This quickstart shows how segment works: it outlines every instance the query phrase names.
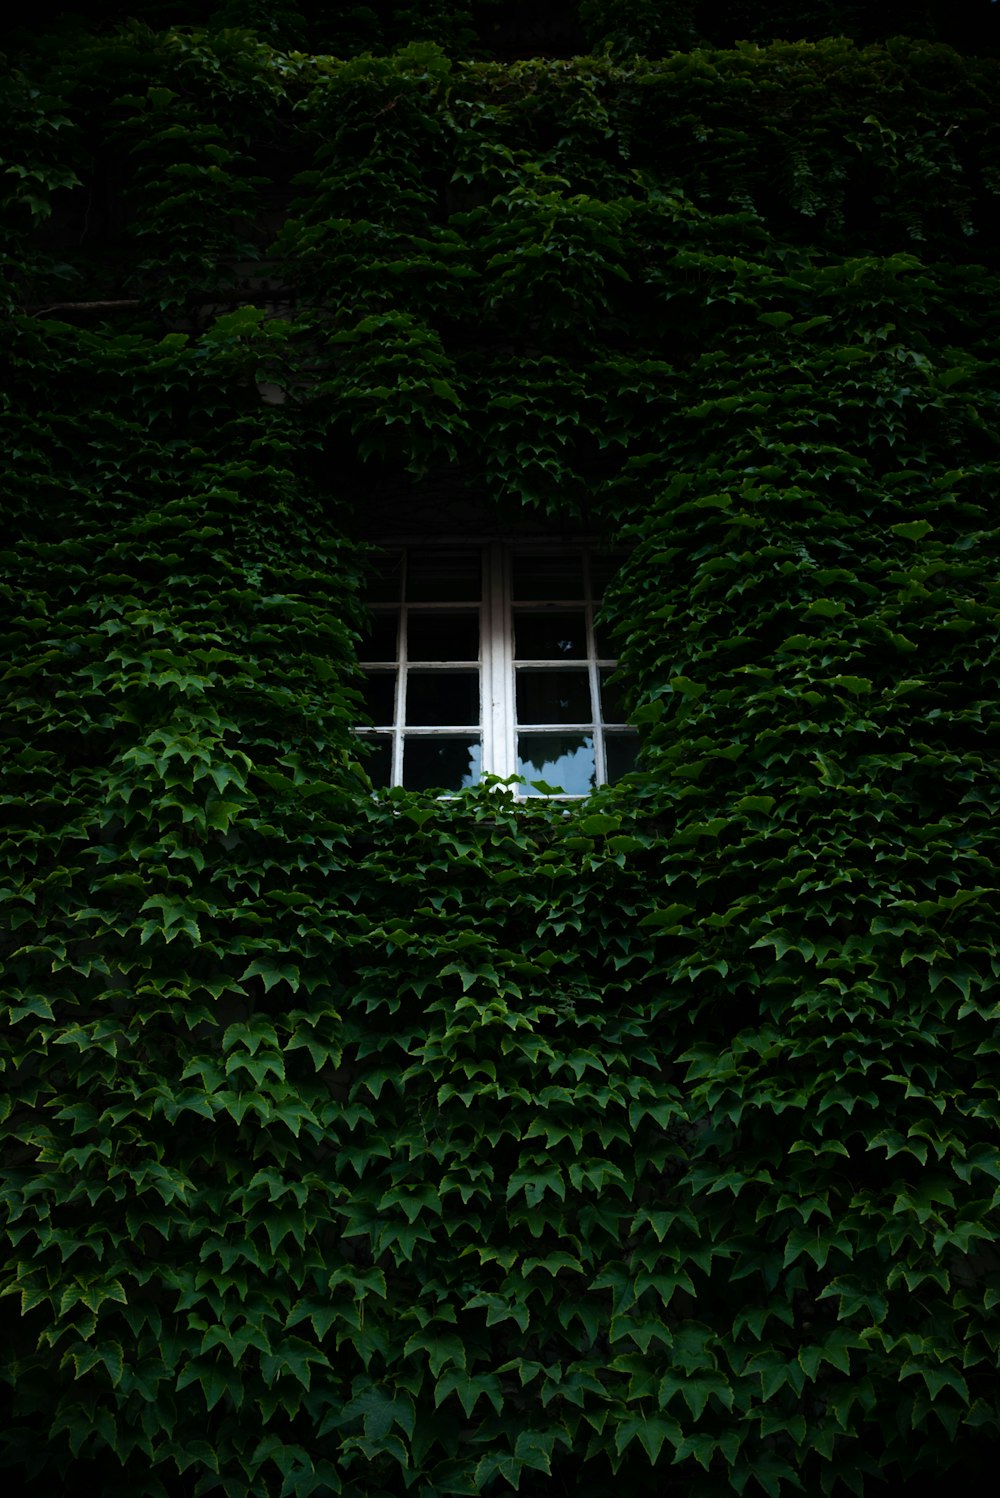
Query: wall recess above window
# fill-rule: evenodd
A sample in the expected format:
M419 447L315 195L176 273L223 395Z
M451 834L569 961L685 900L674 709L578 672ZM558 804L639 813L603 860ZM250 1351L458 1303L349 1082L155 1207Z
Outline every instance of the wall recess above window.
M606 583L623 558L593 545L489 542L480 544L390 546L383 551L368 597L373 622L360 647L371 726L358 730L371 747L367 766L375 784L454 792L474 785L484 773L524 777L517 794L578 797L628 772L635 760L638 735L626 723L617 691L609 682L616 665L593 623Z

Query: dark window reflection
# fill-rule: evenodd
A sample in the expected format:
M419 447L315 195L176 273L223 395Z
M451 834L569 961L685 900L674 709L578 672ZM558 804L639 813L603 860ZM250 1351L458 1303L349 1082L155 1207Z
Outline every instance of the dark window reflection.
M406 723L411 726L443 726L479 723L479 671L448 670L423 672L414 670L407 673L406 707Z
M622 551L599 555L592 554L590 559L591 585L594 599L600 601L610 583L620 570L627 558L627 553Z
M563 556L555 556L538 553L515 553L512 559L512 595L515 600L559 600L582 599L584 595L581 555L570 552Z
M514 618L515 655L519 659L586 658L587 653L585 612L580 610L516 611Z
M612 682L611 678L616 674L614 668L605 668L600 670L601 688L602 716L606 723L622 723L626 721L626 713L621 683Z
M436 661L440 660L475 661L479 659L479 624L478 613L455 611L412 611L408 611L407 655L410 661Z
M432 737L409 737L404 741L403 758L403 785L410 789L456 791L469 788L479 781L481 773L481 746L479 741L470 737L441 735Z
M601 628L595 626L594 638L596 658L606 660L615 660L615 653L611 641L606 632Z
M593 789L596 782L596 770L593 739L591 735L549 734L519 735L518 742L517 772L529 781L540 780L569 794L582 795ZM529 787L525 790L528 795L546 794Z
M358 656L361 661L395 661L397 657L397 643L398 611L377 614L373 617L370 628L361 636L358 649Z
M394 712L396 677L395 671L373 671L365 674L364 692L367 711L375 726L391 726L394 720Z
M580 723L592 720L589 677L586 670L528 670L517 672L517 721L523 724L540 723Z
M370 603L392 603L400 601L402 588L403 562L403 555L401 551L382 552L373 562L371 575L367 591L367 598Z
M365 769L375 788L387 787L390 783L392 742L389 736L363 736L361 742L363 747L361 756Z
M639 735L633 731L617 734L608 734L605 739L605 752L608 782L614 783L635 768L639 745Z
M479 602L482 595L482 556L480 550L457 552L432 552L424 550L413 550L409 552L406 596L409 602Z

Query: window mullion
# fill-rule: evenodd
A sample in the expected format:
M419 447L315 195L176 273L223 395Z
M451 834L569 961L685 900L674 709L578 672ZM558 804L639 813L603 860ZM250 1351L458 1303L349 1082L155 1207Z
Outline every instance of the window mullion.
M491 542L487 548L487 565L485 569L487 585L487 627L484 632L484 769L502 777L514 774L514 701L512 627L507 559L502 542Z
M607 782L607 772L603 725L603 709L600 692L600 672L597 664L598 654L594 622L595 606L589 548L585 548L582 558L585 598L588 662L593 722L596 785L601 785Z
M392 747L392 762L391 785L403 785L403 726L405 722L406 683L408 650L408 612L406 604L409 591L409 548L403 548L401 574L401 590L399 606L399 624L397 678L397 696Z

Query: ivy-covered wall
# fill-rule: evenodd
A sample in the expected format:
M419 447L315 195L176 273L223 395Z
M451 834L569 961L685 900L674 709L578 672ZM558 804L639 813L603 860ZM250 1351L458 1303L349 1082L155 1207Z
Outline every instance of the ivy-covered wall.
M23 19L2 73L5 494L0 502L2 923L4 1476L9 1491L166 1497L499 1494L876 1495L948 1479L976 1492L998 1457L998 665L998 78L993 7L909 6L810 5L660 4L497 6L148 5L141 22L110 3ZM607 605L643 750L639 772L572 809L480 788L452 801L370 788L352 731L360 712L354 653L373 512L465 502L514 531L521 520L581 526L634 548Z

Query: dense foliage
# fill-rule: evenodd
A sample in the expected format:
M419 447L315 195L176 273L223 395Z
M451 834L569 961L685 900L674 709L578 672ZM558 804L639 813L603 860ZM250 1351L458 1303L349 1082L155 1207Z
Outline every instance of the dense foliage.
M156 27L103 11L21 34L4 76L4 424L2 724L4 1379L0 1467L29 1493L326 1495L665 1492L876 1494L928 1474L974 1485L998 1450L997 842L998 470L997 62L937 44L946 8L914 4L913 36L703 47L709 19L766 6L567 5L593 56L519 56L515 37L487 48L484 4L414 6L411 31L384 5L349 11L359 33L327 54L317 27L347 24L342 7L148 6ZM370 787L357 756L354 645L374 517L466 499L510 530L542 515L634 546L607 606L644 751L640 772L569 811L484 787L453 801Z

